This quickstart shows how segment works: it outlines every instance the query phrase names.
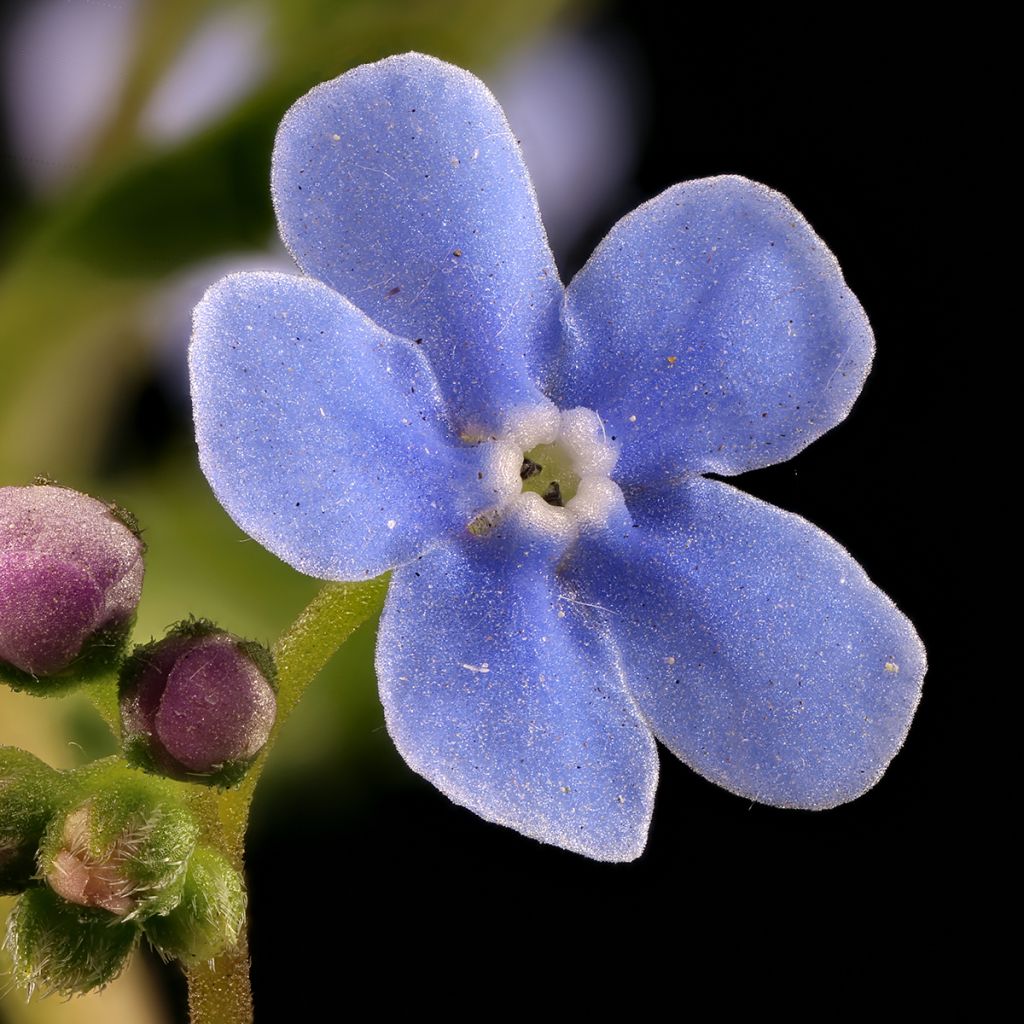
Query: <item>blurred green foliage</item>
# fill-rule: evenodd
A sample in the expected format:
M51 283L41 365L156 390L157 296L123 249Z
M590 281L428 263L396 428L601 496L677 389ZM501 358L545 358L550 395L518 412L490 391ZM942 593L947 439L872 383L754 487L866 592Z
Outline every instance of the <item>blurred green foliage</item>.
M198 468L185 416L143 462L119 463L120 433L136 429L126 412L161 371L148 317L170 276L218 254L265 248L275 232L269 190L270 155L276 127L287 107L312 86L363 62L411 49L425 51L485 74L495 60L577 4L556 0L339 0L253 0L268 16L269 72L241 103L198 133L171 147L144 142L136 126L151 92L206 16L234 4L196 0L140 0L140 16L123 88L75 179L56 196L4 211L13 219L2 234L7 247L0 255L0 484L24 483L40 472L135 511L149 545L148 570L135 641L143 642L190 613L214 619L228 630L270 642L310 600L319 585L286 566L240 532L217 504ZM310 690L273 756L268 800L328 758L336 762L362 752L382 720L372 680L373 630L363 628ZM18 743L65 766L110 752L110 740L82 698L37 703L38 713L25 714L25 698L0 689L0 743ZM90 1020L87 1001L69 1006L47 1002L7 1009L19 996L0 994L0 1017L26 1021Z
M268 183L270 155L277 123L292 102L315 84L362 62L409 49L420 49L476 69L542 25L566 5L558 0L522 0L481 5L470 0L304 0L272 3L269 37L275 70L231 113L180 146L168 149L142 143L132 128L146 97L176 53L170 42L183 43L202 15L223 4L180 2L171 5L147 0L138 42L139 54L129 71L123 96L97 140L91 163L60 201L22 211L0 284L0 474L9 479L33 475L42 467L59 478L89 477L121 382L131 383L145 368L144 338L133 328L142 305L164 275L216 253L263 246L274 230Z

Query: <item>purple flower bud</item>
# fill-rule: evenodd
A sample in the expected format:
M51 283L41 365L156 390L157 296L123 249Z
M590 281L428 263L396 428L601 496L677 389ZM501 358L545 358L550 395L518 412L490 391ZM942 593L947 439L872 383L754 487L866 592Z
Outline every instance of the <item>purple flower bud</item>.
M0 677L18 687L30 686L34 678L53 676L71 667L77 675L109 664L118 656L131 625L141 592L144 570L142 540L109 506L84 494L58 486L40 485L24 487L0 487Z
M163 640L137 649L125 665L121 678L120 701L125 751L130 762L145 769L177 778L228 786L236 784L267 741L276 716L276 698L271 682L274 674L271 658L264 648L217 629L206 621L189 621L175 628Z

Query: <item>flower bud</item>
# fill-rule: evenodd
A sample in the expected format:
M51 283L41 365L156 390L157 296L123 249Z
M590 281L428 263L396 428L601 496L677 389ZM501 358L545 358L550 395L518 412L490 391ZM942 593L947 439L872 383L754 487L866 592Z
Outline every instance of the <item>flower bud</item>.
M40 850L40 870L49 886L62 898L81 907L101 909L123 920L143 919L149 915L169 912L180 900L189 858L198 839L198 827L170 781L149 778L124 766L119 760L110 759L82 770L73 796L50 822Z
M161 641L137 649L122 670L120 694L121 717L126 756L135 766L180 779L229 786L236 784L267 741L276 715L272 660L264 648L217 629L209 622L194 620L180 624Z
M106 669L120 656L140 597L144 570L142 540L121 514L98 500L69 489L50 485L0 488L0 678L19 688L32 688L39 677L52 677L64 672L68 679Z
M114 980L127 963L139 933L134 925L112 921L108 914L67 903L50 889L40 887L29 890L22 895L9 918L5 945L12 961L12 975L16 984L30 995L38 988L44 994L55 994L68 997L99 988Z
M56 811L59 798L65 787L62 774L25 751L10 747L0 747L0 893L21 892L29 885L36 872L36 854L49 820Z
M211 848L200 846L195 851L190 862L180 904L166 915L150 917L145 924L145 931L153 945L166 957L178 958L187 966L193 966L212 959L231 949L236 944L245 919L246 897L243 879L222 854Z

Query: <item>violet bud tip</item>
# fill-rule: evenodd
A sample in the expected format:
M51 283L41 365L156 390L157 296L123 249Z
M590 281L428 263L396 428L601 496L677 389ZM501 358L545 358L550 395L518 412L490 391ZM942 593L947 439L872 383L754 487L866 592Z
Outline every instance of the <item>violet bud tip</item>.
M145 770L177 779L229 787L238 783L267 742L276 716L275 674L270 653L259 644L232 636L205 620L191 619L172 629L164 639L136 649L121 671L120 701L125 754L130 763Z
M16 688L51 696L90 676L108 672L119 659L132 624L142 588L144 547L133 520L109 505L73 490L46 483L25 487L0 487L0 680Z

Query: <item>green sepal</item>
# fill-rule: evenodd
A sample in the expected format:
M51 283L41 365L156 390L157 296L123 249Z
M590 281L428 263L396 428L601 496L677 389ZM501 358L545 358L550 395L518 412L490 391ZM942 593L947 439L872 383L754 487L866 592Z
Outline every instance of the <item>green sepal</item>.
M150 941L163 957L180 959L187 966L194 966L213 959L235 947L245 921L246 893L242 877L219 852L209 847L198 846L190 862L181 901L176 908L165 915L149 917L144 924L144 930Z
M5 944L12 961L13 982L30 995L38 988L43 994L78 995L102 987L114 980L126 965L139 936L139 929L134 924L119 922L104 911L85 908L67 903L48 888L40 887L25 891L9 917Z
M215 770L208 773L189 772L175 768L155 753L152 739L144 735L134 735L122 740L122 752L125 760L134 768L153 776L171 778L184 783L213 787L223 790L232 789L245 779L256 758L222 762Z
M51 818L58 808L66 783L63 775L26 751L17 748L2 746L0 750L0 894L18 893L28 887L36 874L36 858L40 842Z
M181 898L188 862L199 836L199 827L182 798L181 787L168 780L154 778L128 768L119 758L109 758L74 772L72 793L49 823L40 850L40 872L59 894L83 906L95 906L128 922L172 910Z
M134 535L141 545L141 554L145 555L148 549L148 545L142 535L142 528L136 515L124 507L114 502L106 502L110 515L121 523Z
M135 621L134 615L128 619L93 633L85 642L78 656L60 672L41 677L29 674L0 659L0 684L5 684L14 690L38 697L63 697L85 684L92 684L117 678Z
M175 623L167 628L163 637L152 640L148 643L136 647L132 657L137 657L150 649L172 637L180 637L201 638L222 632L224 631L211 620L190 614L188 617Z

